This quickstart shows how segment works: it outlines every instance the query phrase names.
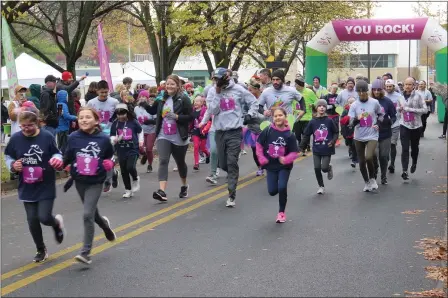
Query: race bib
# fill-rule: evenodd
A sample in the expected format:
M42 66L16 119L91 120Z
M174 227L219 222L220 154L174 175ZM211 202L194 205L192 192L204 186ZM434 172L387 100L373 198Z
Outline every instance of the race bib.
M366 117L365 114L360 120L360 127L372 127L373 123L373 120L371 115L369 113Z
M269 144L268 151L269 156L272 158L277 158L285 155L285 148L286 147L272 144Z
M77 156L76 160L77 166L77 170L80 175L87 176L93 176L97 174L98 162L98 158L89 157L81 156Z
M22 176L24 183L31 184L43 181L43 169L40 167L25 166L23 167Z
M415 120L415 116L413 112L404 112L404 117L403 117L405 122L411 122Z
M164 121L163 124L163 133L166 135L172 135L176 134L177 130L177 124L175 122L171 123L169 123L166 121Z
M109 121L111 117L111 113L108 111L100 111L100 119L101 123L105 123L109 122Z
M224 98L220 100L220 109L223 111L231 111L235 110L235 100L232 98Z
M121 136L122 136L122 140L126 140L127 141L132 139L132 133L131 129L127 128L122 128L124 129L118 129L118 135Z

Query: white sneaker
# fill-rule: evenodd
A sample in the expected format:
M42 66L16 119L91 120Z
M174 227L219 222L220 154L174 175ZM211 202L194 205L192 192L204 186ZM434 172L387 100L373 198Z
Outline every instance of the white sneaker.
M229 198L228 199L226 203L226 207L235 207L235 199Z
M133 196L133 194L131 190L125 190L125 192L122 197L125 198L129 198Z
M319 187L318 192L317 190L317 194L324 194L325 192L325 191L324 187Z
M241 151L242 155L246 155L247 154L246 150L242 149L244 150Z
M206 160L206 158L205 157L201 157L199 161L199 164L205 164Z
M140 189L140 176L139 178L138 176L136 181L132 181L131 186L132 184L132 188L131 188L133 193L136 192L138 192Z
M370 182L366 182L368 183L365 183L365 186L363 190L364 192L368 192L372 191L371 184L370 186Z
M372 190L376 190L378 189L378 185L375 179L371 178L369 182Z
M216 185L218 183L216 177L217 179L216 175L212 175L207 177L206 176L206 181L214 185Z
M176 167L174 168L173 169L174 172L178 171L178 168Z

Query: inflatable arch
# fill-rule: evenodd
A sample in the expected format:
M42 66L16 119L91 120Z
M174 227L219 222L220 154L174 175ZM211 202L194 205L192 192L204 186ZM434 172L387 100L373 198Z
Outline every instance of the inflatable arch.
M415 18L411 19L369 19L347 20L335 20L325 25L306 45L306 71L305 78L307 84L312 84L313 76L319 76L322 82L327 82L328 62L328 53L338 44L343 41L363 41L386 40L420 40L431 49L435 53L436 81L443 83L447 83L447 31L441 26L437 20L429 18ZM445 108L440 97L438 97L438 117L440 122L443 122Z

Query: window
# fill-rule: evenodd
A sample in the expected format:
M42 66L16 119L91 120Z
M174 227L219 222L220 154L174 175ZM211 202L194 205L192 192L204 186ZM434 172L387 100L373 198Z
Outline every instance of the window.
M396 66L395 58L395 54L370 54L370 68L392 68ZM367 54L360 54L356 55L345 56L344 67L351 68L367 68L369 61ZM329 66L331 69L336 64L332 62L334 61L329 61Z

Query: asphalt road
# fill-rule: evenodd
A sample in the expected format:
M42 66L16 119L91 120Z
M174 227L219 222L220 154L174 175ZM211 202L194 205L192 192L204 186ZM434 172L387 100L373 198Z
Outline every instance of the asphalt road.
M63 244L57 246L54 241L51 228L43 227L50 258L42 266L31 263L35 250L26 222L24 208L14 195L2 198L1 239L2 295L11 296L298 296L405 296L403 291L416 291L435 288L436 282L426 278L424 267L430 265L417 251L415 242L422 238L444 235L447 204L446 195L432 192L447 188L447 142L437 139L442 126L431 116L426 137L421 141L420 158L416 174L411 175L410 184L404 184L399 173L389 175L389 185L380 187L378 193L362 193L363 184L359 170L351 170L345 145L340 146L332 160L335 176L332 181L325 181L327 192L323 197L316 194L317 187L311 157L301 158L296 163L289 184L289 199L286 211L289 220L284 224L275 224L279 198L268 196L265 179L254 177L255 167L249 150L240 160L241 181L235 209L225 208L226 194L225 173L221 173L220 184L214 187L207 185L205 179L208 173L208 165L201 165L201 172L189 174L190 198L182 200L177 198L180 182L177 173L169 172L169 203L160 203L152 199L152 192L157 189L157 173L141 174L142 189L133 199L121 199L121 188L103 196L99 203L100 214L108 216L119 237L115 243L106 242L98 227L92 266L88 267L76 263L72 260L79 250L83 235L82 206L74 188L64 195L59 185L54 212L63 214L68 234ZM408 210L425 210L419 215L402 214ZM192 170L192 155L188 154L189 164ZM401 164L398 155L397 168Z

